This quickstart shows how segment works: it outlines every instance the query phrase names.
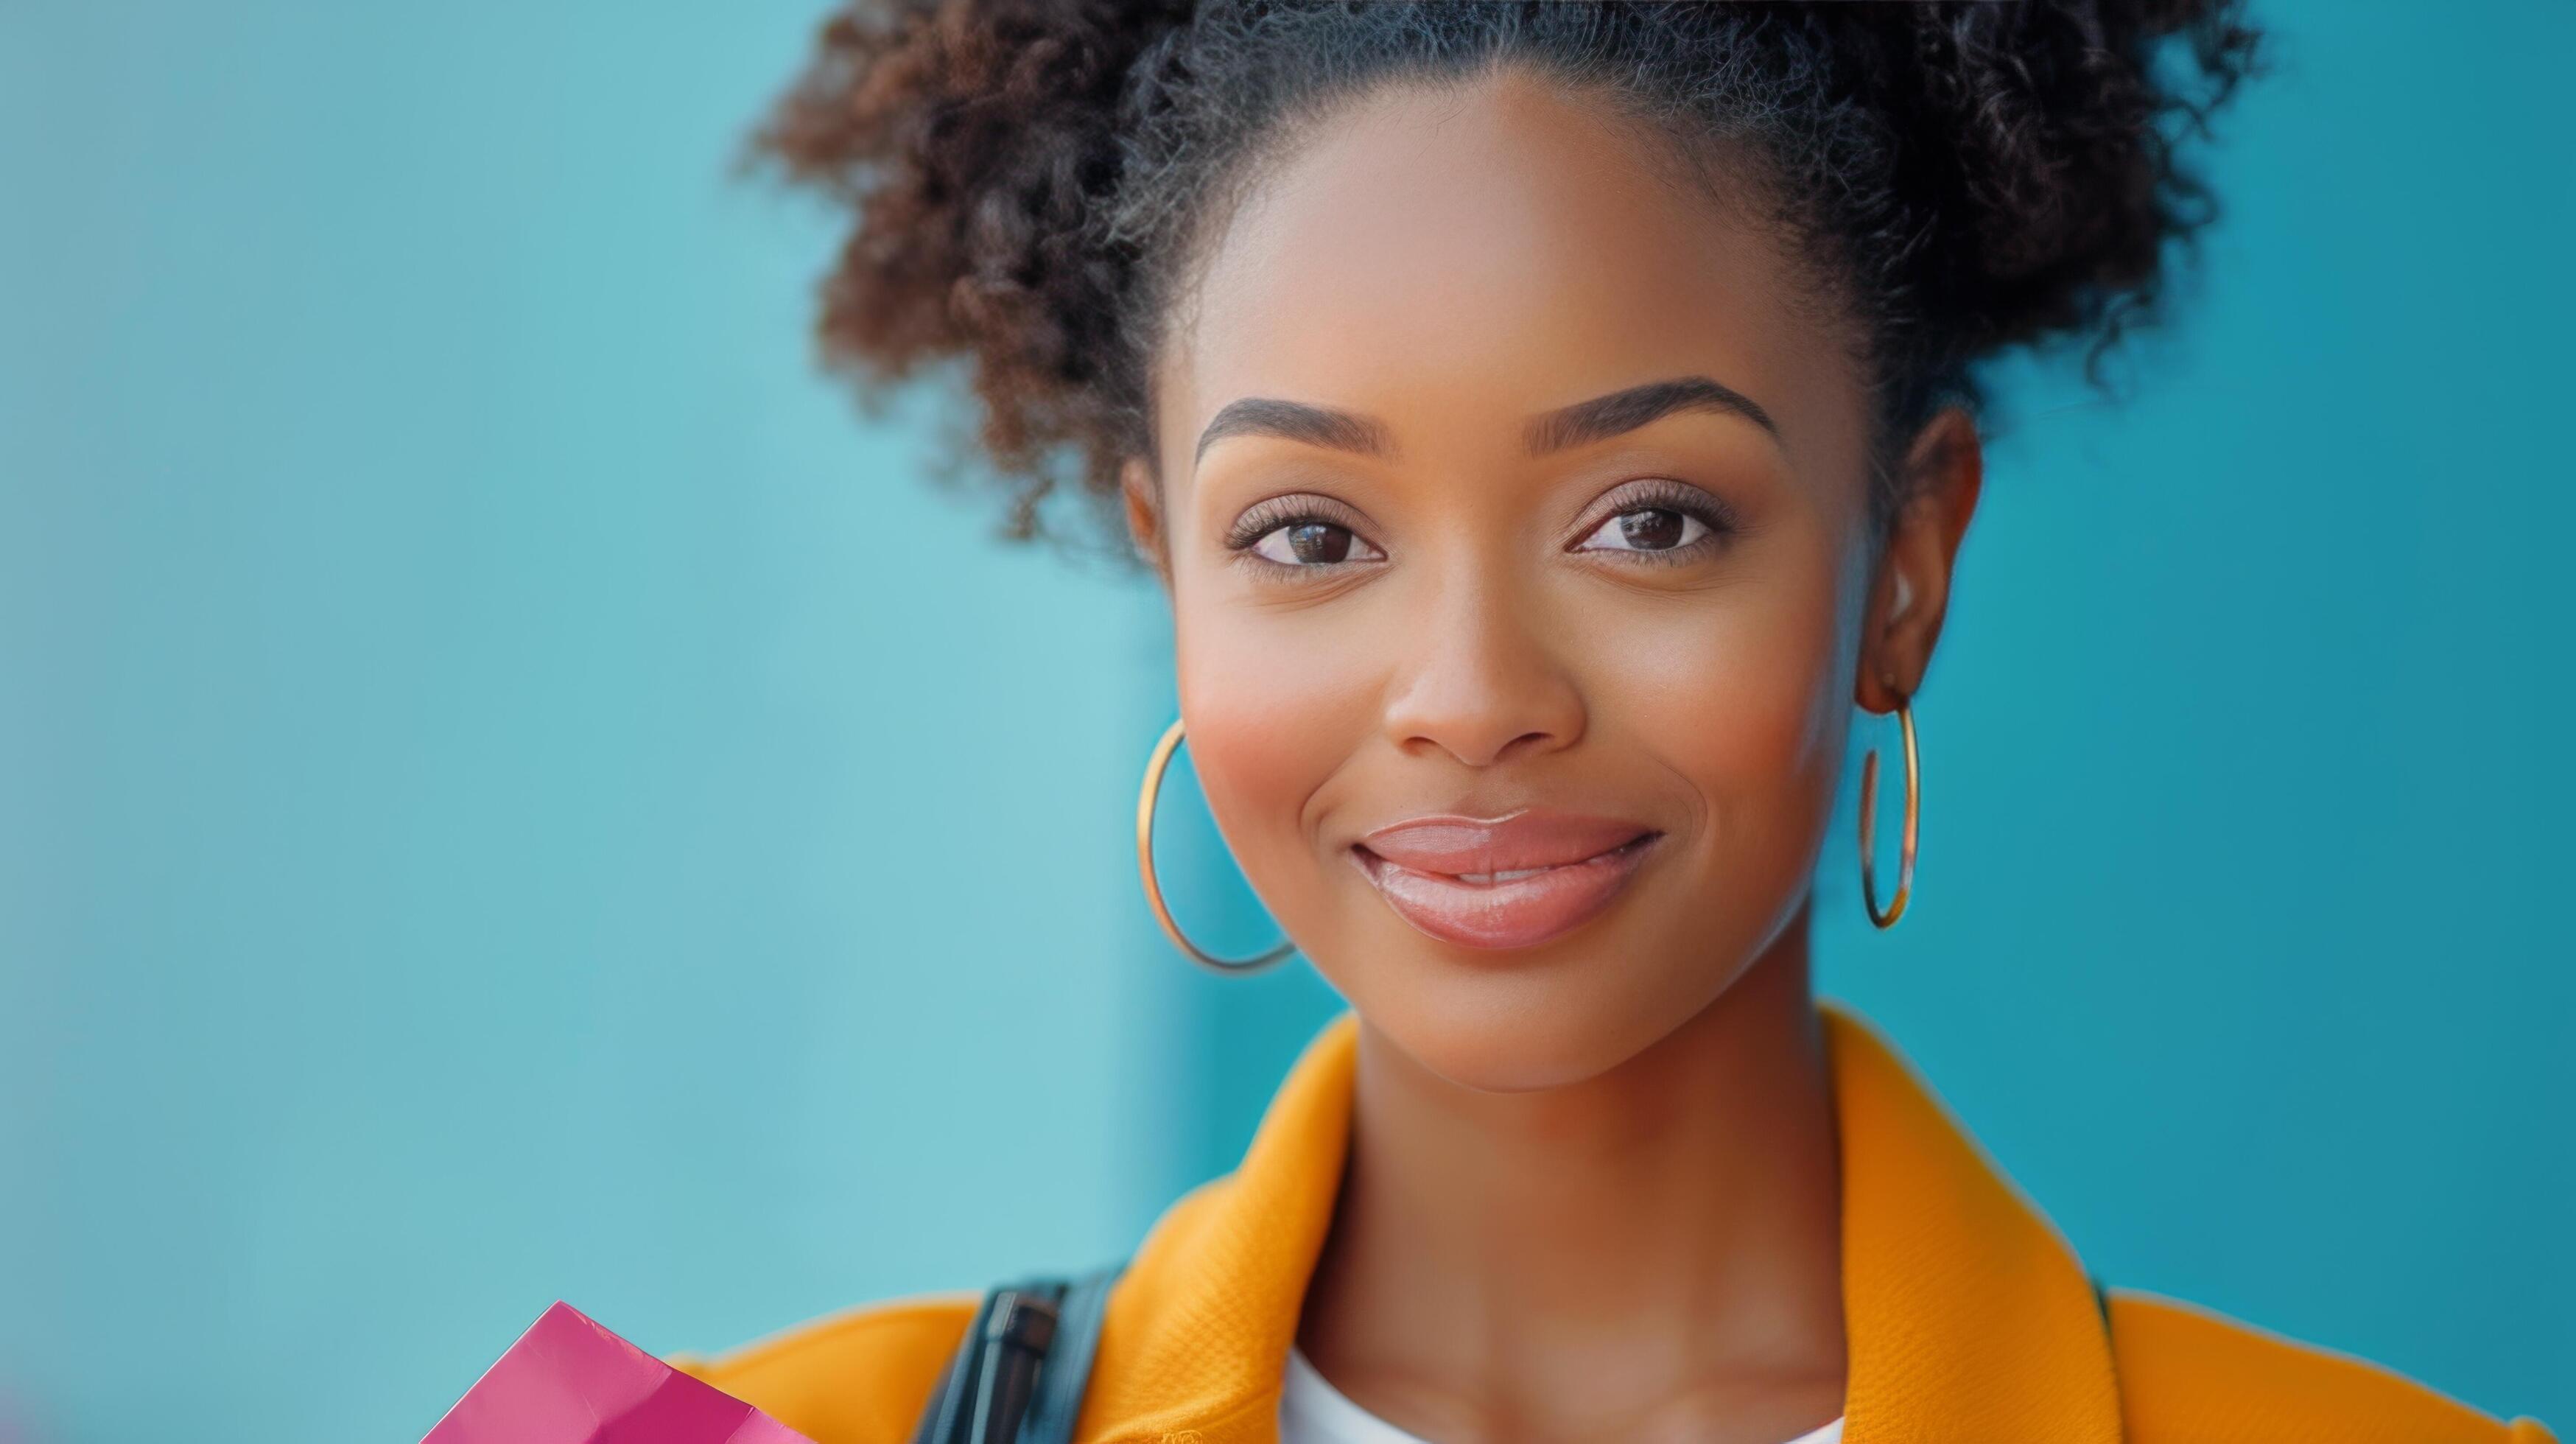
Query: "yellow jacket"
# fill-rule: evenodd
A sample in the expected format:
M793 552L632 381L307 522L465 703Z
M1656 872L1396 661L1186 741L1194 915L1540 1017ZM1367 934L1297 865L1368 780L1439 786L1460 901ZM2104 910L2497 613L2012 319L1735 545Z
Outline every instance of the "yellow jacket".
M2126 1289L2109 1291L2106 1321L2087 1274L2051 1224L1994 1169L1886 1043L1849 1013L1824 1007L1841 1150L1848 1376L1846 1444L2550 1444L2552 1435L2529 1418L2505 1423L2374 1365L2275 1336L2189 1305ZM1310 1043L1273 1098L1239 1169L1180 1198L1153 1227L1111 1293L1076 1444L1273 1444L1284 1363L1337 1193L1350 1122L1356 1017L1345 1011ZM671 1361L824 1444L908 1444L923 1404L975 1307L981 1291L897 1299L822 1319L716 1359Z

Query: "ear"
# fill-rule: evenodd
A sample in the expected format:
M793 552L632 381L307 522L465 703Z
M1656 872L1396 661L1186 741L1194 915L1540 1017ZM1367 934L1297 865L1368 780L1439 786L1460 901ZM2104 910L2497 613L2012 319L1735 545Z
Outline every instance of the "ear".
M1150 465L1143 457L1131 457L1122 464L1120 475L1124 515L1131 542L1140 558L1145 561L1168 586L1170 582L1159 493Z
M1945 407L1921 428L1902 464L1905 500L1893 518L1872 585L1864 627L1855 701L1870 712L1889 712L1921 686L1947 610L1956 553L1974 513L1982 483L1982 446L1973 417L1959 407Z

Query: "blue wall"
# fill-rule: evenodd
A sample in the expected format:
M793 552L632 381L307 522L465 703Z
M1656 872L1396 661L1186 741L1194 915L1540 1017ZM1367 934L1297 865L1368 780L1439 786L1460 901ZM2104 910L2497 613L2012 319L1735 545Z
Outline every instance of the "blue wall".
M1123 1251L1177 1189L1230 1162L1279 1069L1333 1000L1307 970L1233 984L1192 973L1143 922L1126 852L1135 769L1171 707L1164 625L1150 588L994 542L977 500L924 487L938 396L868 422L806 366L806 287L831 241L827 217L723 174L741 127L800 57L816 6L35 4L0 7L0 1436L42 1441L409 1439L555 1296L658 1349L717 1348L849 1302ZM2271 5L2285 64L2231 119L2219 181L2232 206L2183 329L2134 353L2135 399L2107 407L2054 371L2017 378L1949 640L1920 704L1928 788L1917 906L1892 934L1858 926L1847 828L1827 853L1823 984L1875 1016L2101 1272L2389 1362L2492 1409L2576 1422L2576 1092L2566 894L2564 539L2564 116L2545 107L2576 26L2562 5L2498 5L2466 34L2419 6ZM1176 905L1221 944L1267 937L1202 817L1178 803L1169 846ZM969 1125L1005 1130L1016 1165L959 1142Z

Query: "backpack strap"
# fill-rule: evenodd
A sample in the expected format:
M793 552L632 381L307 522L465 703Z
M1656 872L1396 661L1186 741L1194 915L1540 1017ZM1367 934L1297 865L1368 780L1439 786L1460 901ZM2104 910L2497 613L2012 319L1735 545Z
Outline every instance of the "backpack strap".
M1038 1374L1034 1399L1019 1432L1017 1444L1070 1444L1091 1370L1110 1288L1123 1269L1123 1264L1106 1267L1071 1283L1062 1299L1052 1353Z
M1033 1278L994 1287L985 1294L924 1408L913 1444L1067 1444L1079 1412L1110 1287L1124 1265L1113 1265L1077 1279Z

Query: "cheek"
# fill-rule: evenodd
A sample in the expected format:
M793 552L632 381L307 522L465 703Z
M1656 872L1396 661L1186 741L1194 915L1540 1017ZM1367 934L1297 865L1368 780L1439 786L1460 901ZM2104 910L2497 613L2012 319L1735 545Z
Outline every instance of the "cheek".
M1318 798L1345 763L1360 751L1372 723L1376 670L1367 654L1366 638L1289 613L1273 615L1215 606L1192 608L1184 598L1176 608L1175 661L1182 713L1188 720L1188 748L1212 815L1256 892L1283 921L1302 911L1301 890L1315 879L1309 822Z
M1702 819L1709 846L1741 863L1744 849L1767 848L1794 860L1830 804L1850 688L1838 572L1830 539L1820 531L1771 539L1759 559L1712 597L1706 613L1639 638L1642 645L1625 648L1624 689L1640 745L1687 781L1688 790L1713 814Z

